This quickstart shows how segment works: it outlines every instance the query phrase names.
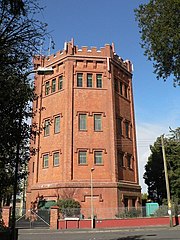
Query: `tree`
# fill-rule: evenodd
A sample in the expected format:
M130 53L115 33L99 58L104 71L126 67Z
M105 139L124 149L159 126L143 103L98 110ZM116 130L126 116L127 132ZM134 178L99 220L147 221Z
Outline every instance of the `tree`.
M180 36L180 23L179 18L180 0L151 0L146 4L141 4L138 9L135 9L135 14L138 25L140 29L141 38L142 42L141 46L144 48L144 52L145 56L147 56L149 60L153 60L154 62L153 66L158 79L162 77L165 82L172 74L174 77L174 85L180 85L180 46L179 42Z
M61 213L63 217L71 217L75 216L75 217L79 216L81 207L80 203L71 198L66 198L68 199L61 199L57 201L57 205L59 206L60 213Z
M174 201L175 201L179 199L180 202L180 128L175 129L177 130L170 130L171 135L169 140L168 142L168 146L166 150L166 156L168 160L169 172L170 184L171 190L171 194Z
M166 191L165 177L164 172L164 168L162 152L161 141L160 137L158 137L153 146L150 146L151 154L148 159L148 161L146 165L145 166L145 171L144 176L145 182L148 186L148 192L149 198L153 200L159 202L157 203L162 204L163 200L167 198ZM180 143L176 136L179 129L178 127L174 132L170 132L171 134L169 138L164 138L166 156L167 162L168 174L170 182L170 186L171 196L174 200L176 199L180 199L180 163Z
M40 9L38 6L36 1L26 0L0 0L0 123L1 121L0 130L0 201L4 200L6 205L9 203L9 199L12 195L12 187L14 183L16 159L18 159L18 183L27 176L27 171L25 167L30 156L29 149L29 142L31 134L31 129L28 123L28 119L32 116L32 111L30 103L34 97L33 89L27 76L32 63L31 64L32 57L38 50L40 44L46 32L46 25L36 20L35 15Z
M161 145L161 140L159 136L155 142L153 146L152 145L150 146L151 154L148 159L148 161L146 165L145 166L145 172L143 177L145 180L145 182L148 186L148 191L149 199L155 200L159 202L157 203L162 203L162 201L165 197L166 199L165 181L163 160Z
M19 15L22 14L20 13L25 14L25 5L23 0L4 0L3 2L4 6L9 7L10 11L13 15Z

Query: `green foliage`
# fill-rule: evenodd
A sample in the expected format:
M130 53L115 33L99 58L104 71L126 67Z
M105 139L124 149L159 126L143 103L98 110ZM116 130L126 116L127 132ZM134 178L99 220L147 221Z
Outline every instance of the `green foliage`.
M174 76L174 85L180 85L180 46L179 42L180 36L180 23L179 18L180 0L149 0L148 4L141 4L138 9L135 9L136 20L138 21L138 25L140 29L141 38L142 42L141 46L144 48L144 53L148 58L150 60L154 61L153 65L158 79L162 78L165 80L172 75Z
M160 205L163 203L163 199L167 199L166 189L164 169L161 142L160 137L158 137L153 146L150 146L151 154L148 159L148 161L146 165L145 166L145 171L144 176L145 182L148 186L148 190L149 198L154 201L157 201ZM170 187L171 195L172 199L179 199L180 202L180 168L180 142L178 138L177 137L177 133L179 132L179 128L173 131L175 132L170 131L171 134L169 138L165 138L164 140L165 146L165 150L167 162L168 174L170 183Z
M146 206L145 205L148 199L148 194L147 193L143 193L141 199L142 197L142 206Z
M61 199L57 201L57 205L59 206L60 213L61 213L63 217L76 217L80 215L81 206L79 202L74 200L74 199L69 198L67 199Z
M158 209L154 212L153 216L157 217L168 216L168 206L167 205L163 205L158 208L160 209ZM172 213L173 214L174 214L173 210Z
M136 218L141 216L142 214L140 209L133 208L129 209L125 208L123 212L120 212L114 216L118 217L116 218L124 218L122 219L127 218Z

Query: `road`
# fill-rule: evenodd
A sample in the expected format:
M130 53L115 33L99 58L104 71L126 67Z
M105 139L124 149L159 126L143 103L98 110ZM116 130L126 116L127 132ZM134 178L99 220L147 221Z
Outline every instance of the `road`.
M159 239L164 240L180 240L180 228L179 226L177 227L170 228L166 227L153 227L134 229L136 228L126 229L105 229L85 230L73 230L63 231L59 230L59 231L44 229L34 229L26 230L28 229L19 230L19 236L18 240L156 240L154 239L159 240Z

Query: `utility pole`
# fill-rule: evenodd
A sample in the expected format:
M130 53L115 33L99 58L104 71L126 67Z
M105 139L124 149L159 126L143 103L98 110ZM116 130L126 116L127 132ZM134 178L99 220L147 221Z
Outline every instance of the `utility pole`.
M168 212L170 220L170 227L173 227L172 214L172 210L171 199L170 194L169 181L167 168L167 164L165 151L164 142L164 138L162 134L161 139L162 151L163 157L164 167L165 175L166 189L167 193L168 207Z

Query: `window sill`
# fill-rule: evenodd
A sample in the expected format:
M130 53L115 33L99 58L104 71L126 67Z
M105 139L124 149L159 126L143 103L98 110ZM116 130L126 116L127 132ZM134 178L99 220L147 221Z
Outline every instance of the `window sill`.
M54 132L54 134L59 134L60 132L61 131L57 132Z

